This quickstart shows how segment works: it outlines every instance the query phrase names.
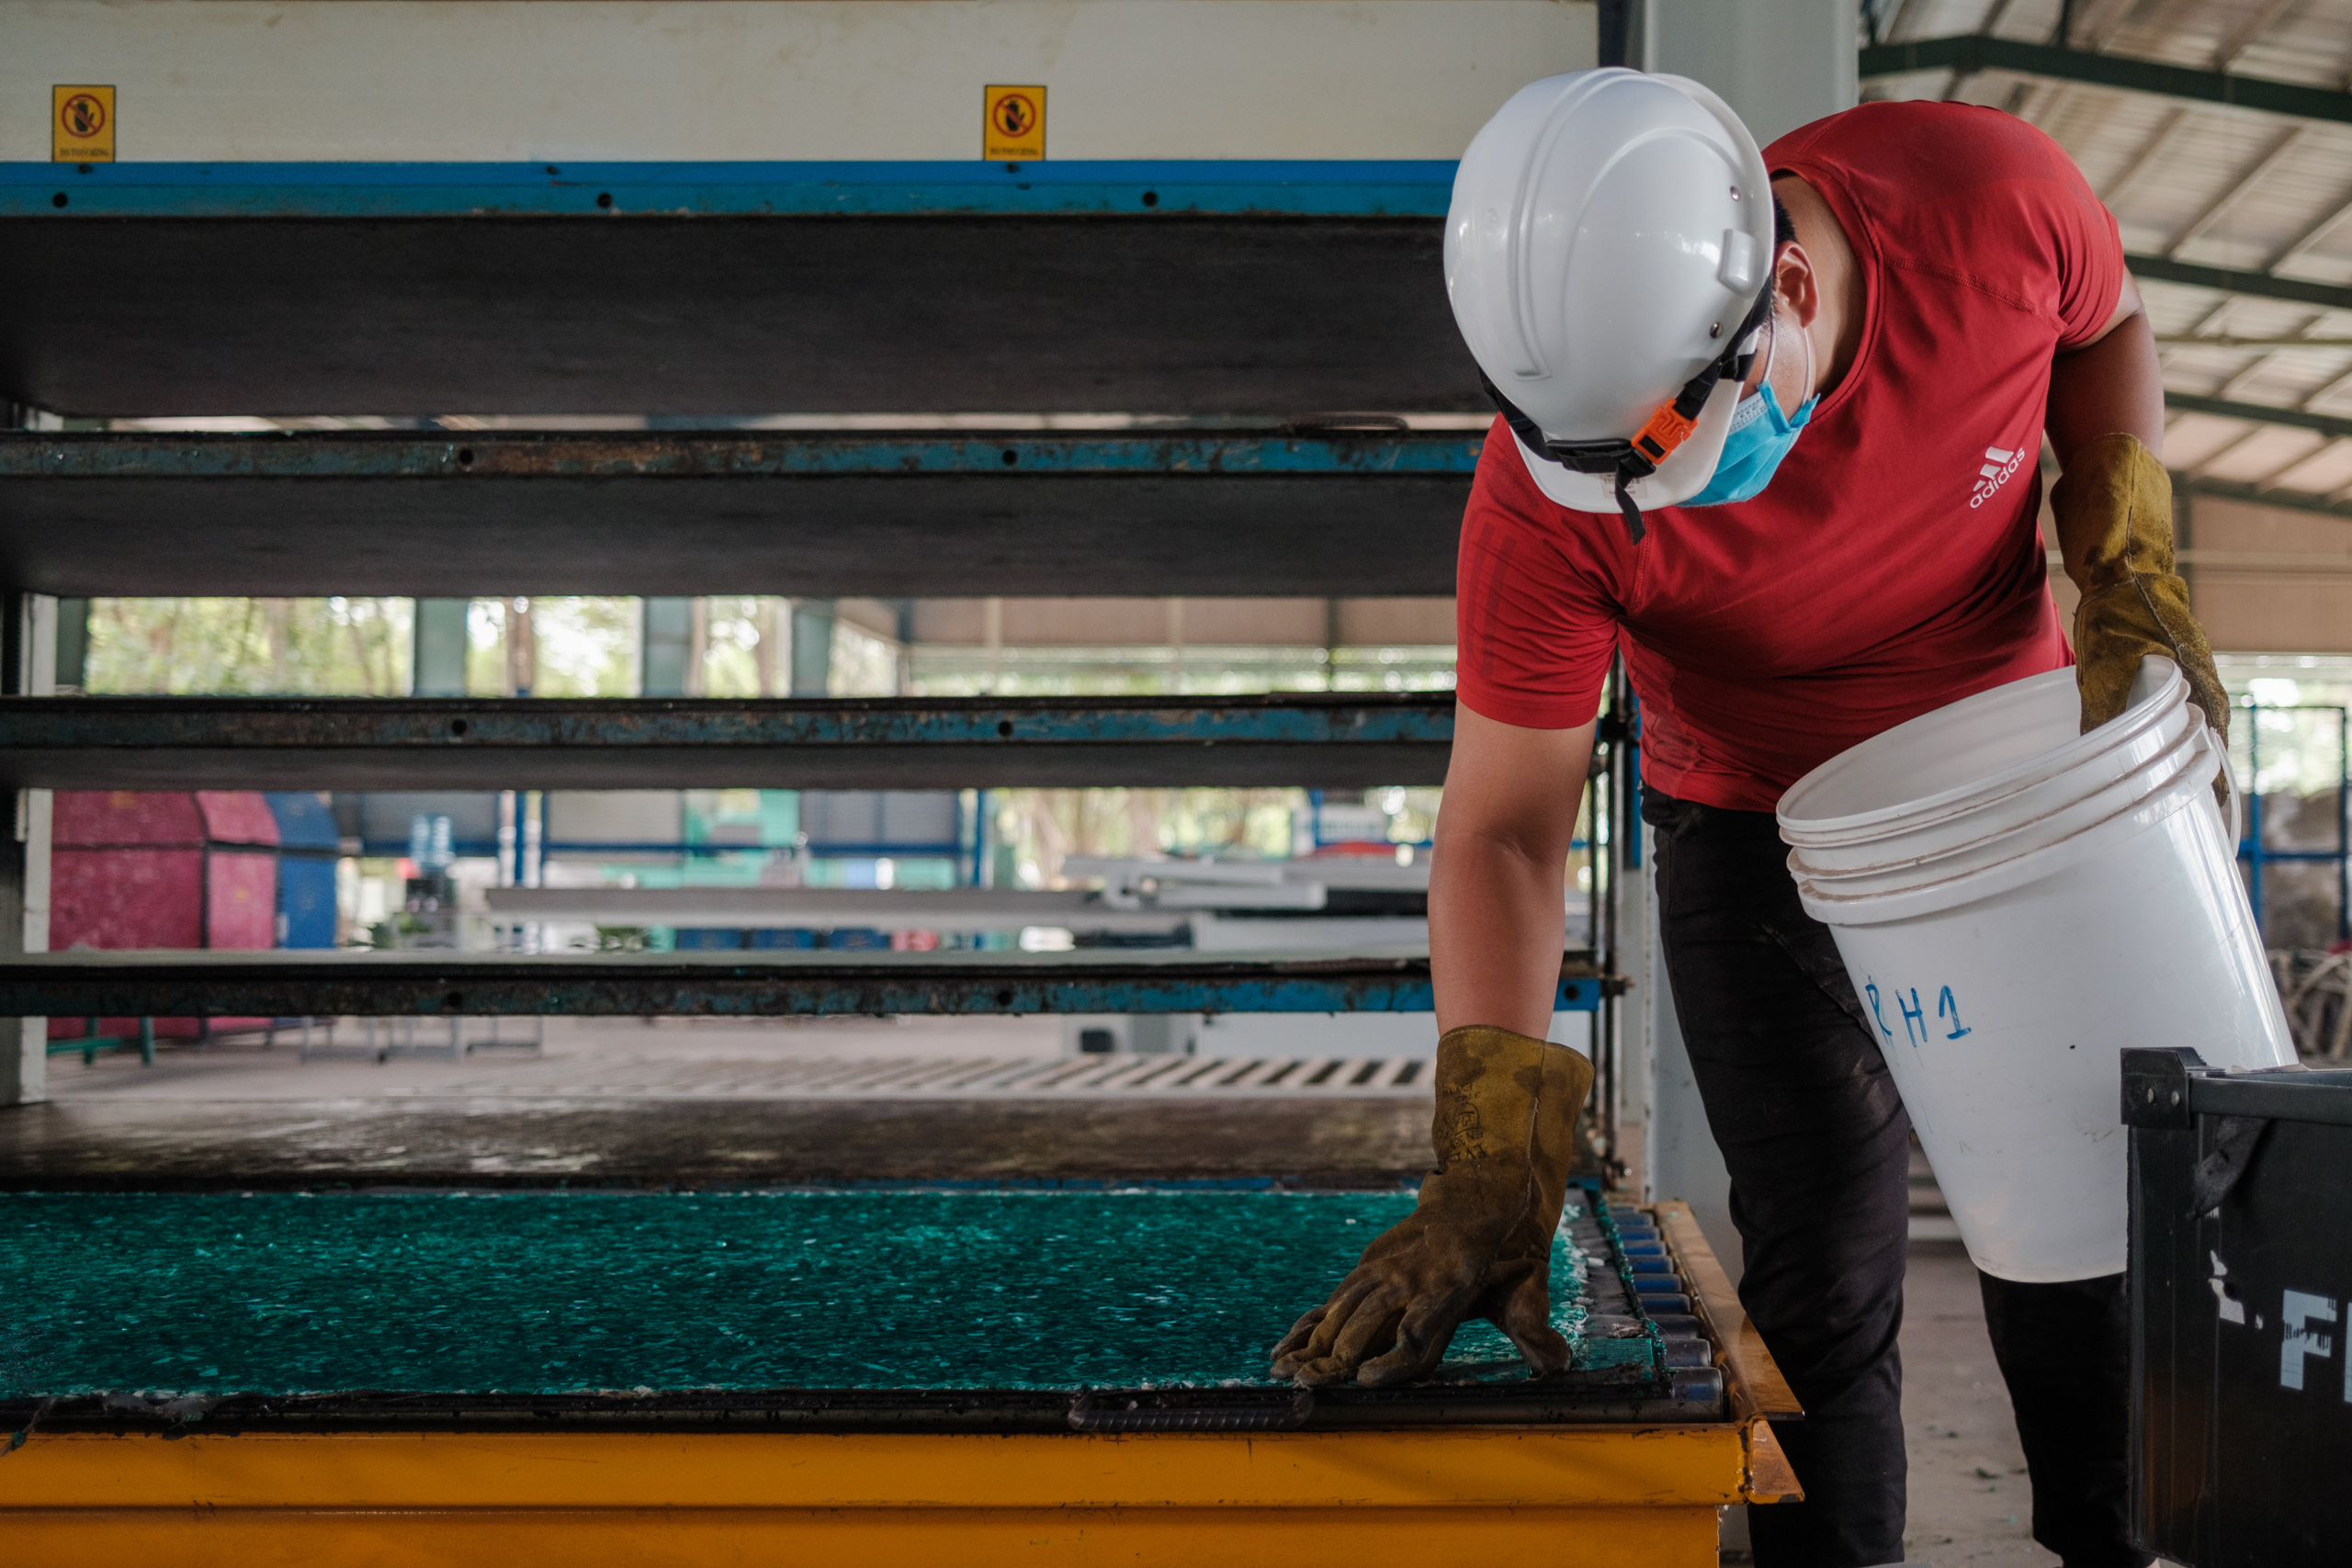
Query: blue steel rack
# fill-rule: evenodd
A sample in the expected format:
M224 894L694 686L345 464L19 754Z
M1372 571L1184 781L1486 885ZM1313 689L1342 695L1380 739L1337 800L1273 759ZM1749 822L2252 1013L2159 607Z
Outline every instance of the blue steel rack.
M0 512L22 590L64 593L363 592L366 583L296 587L290 576L365 570L385 552L345 548L327 495L367 493L375 532L458 495L446 548L411 533L392 592L715 591L646 574L649 553L713 554L647 505L752 485L764 502L892 486L924 541L877 536L870 496L845 502L867 529L820 560L821 520L786 537L801 592L1001 592L1002 564L956 554L959 532L1029 573L1069 552L1066 518L1031 540L1001 536L1048 499L1170 547L1129 566L1152 586L1102 581L1105 549L1080 550L1099 580L1028 592L1442 593L1451 591L1452 532L1481 444L1476 434L1365 434L1294 417L1333 407L1476 412L1485 407L1443 304L1436 265L1451 161L1063 163L0 165L0 277L28 323L56 323L42 280L75 277L72 333L29 344L15 402L101 415L272 409L435 414L465 395L510 416L629 406L662 424L764 412L890 411L920 385L944 408L987 408L1011 386L1025 409L1142 410L1260 428L854 438L747 431L565 435L11 438L0 444ZM634 954L574 964L387 954L322 964L283 954L104 955L0 962L0 1012L189 1012L1428 1010L1427 961L1108 955L883 955L854 966L724 960L657 974ZM683 761L754 753L740 716L537 703L395 716L390 705L297 717L270 742L220 704L114 714L47 700L7 714L18 787L135 786L142 765L180 774L292 763L305 784L397 756L425 765L415 783L648 784ZM767 727L768 754L807 784L1262 782L1342 787L1438 781L1451 722L1375 702L1233 716L1230 700L1142 720L1102 704ZM933 304L967 339L910 336L893 302L920 276L964 288ZM529 533L533 506L561 514L571 547L486 560L492 542ZM633 515L635 544L582 536L582 497L603 492ZM1567 955L1557 1005L1591 1010L1613 985L1582 955ZM305 559L286 564L284 521L252 514L250 500L300 493ZM108 535L107 521L170 519L210 560L159 536ZM550 582L607 548L626 587ZM1197 528L1210 507L1250 558ZM939 587L890 576L923 561L947 574ZM1183 513L1192 532L1155 530L1154 508ZM989 480L1022 486L1021 507L979 491ZM1227 577L1186 578L1185 560L1216 560ZM228 508L220 528L190 525L202 505ZM1380 570L1351 576L1329 541ZM66 516L33 515L40 497L65 498ZM921 487L949 484L970 516Z
M2236 709L2247 716L2245 729L2248 752L2244 833L2237 847L2238 858L2246 864L2248 899L2259 930L2265 919L2265 866L2273 863L2334 863L2337 871L2337 941L2352 941L2352 707L2332 705L2245 705ZM2282 850L2270 848L2265 843L2263 797L2256 786L2260 763L2260 715L2274 712L2333 713L2336 716L2340 761L2336 793L2337 846L2332 850Z
M1050 953L959 952L858 953L777 949L745 952L516 955L420 951L358 954L285 952L57 953L0 957L0 1016L368 1016L619 1015L624 1016L933 1015L1280 1012L1429 1012L1435 1007L1428 958L1213 954L1180 950L1103 950ZM1591 1012L1620 987L1583 953L1564 954L1554 1010Z
M1029 164L880 160L813 162L311 163L0 163L0 217L354 218L599 217L1014 216L1072 214L1443 218L1456 166L1453 160L1051 160Z
M1015 164L970 162L13 164L0 166L0 288L22 316L3 398L62 412L575 413L610 408L665 416L960 410L1283 414L1330 409L1475 410L1484 405L1442 291L1442 231L1454 166L1450 160L1054 161Z
M761 591L894 598L1019 594L1443 594L1452 592L1459 525L1484 441L1483 431L1273 427L1156 428L1082 432L910 430L858 433L768 430L139 432L0 434L0 546L18 588L62 594L470 594L486 592L683 594Z

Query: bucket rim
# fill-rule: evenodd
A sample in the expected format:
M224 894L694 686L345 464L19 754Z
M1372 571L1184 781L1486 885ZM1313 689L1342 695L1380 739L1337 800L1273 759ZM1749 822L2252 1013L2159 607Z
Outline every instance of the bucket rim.
M1942 813L1850 835L1781 834L1783 841L1815 861L1816 869L1857 871L1883 867L1960 850L2070 808L2147 770L2183 747L2203 717L2185 703L2072 769L2027 784L2006 794L1969 803Z
M1896 725L1828 759L1789 785L1776 805L1776 818L1784 842L1826 846L1894 836L1932 819L1992 804L2068 772L2133 739L2188 705L2189 687L2172 660L2152 654L2168 671L2151 694L2111 721L2007 768L1961 785L1868 811L1828 818L1807 818L1792 814L1792 806L1806 792L1823 787L1894 738L1915 736L1924 728L1960 714L2036 698L2051 687L2074 684L2075 668L2070 665L1992 687Z
M2054 841L1958 875L1897 889L1840 895L1791 866L1805 913L1833 928L1875 926L1944 914L2046 879L2120 841L2136 836L2211 794L2211 784L2220 772L2220 757L2210 729L2201 726L2193 732L2201 755L2180 771L2166 785ZM2227 830L2217 820L2216 834Z
M1819 884L1842 884L1889 877L1910 871L1915 876L1904 886L1917 886L1939 865L1972 862L1995 865L2032 852L2110 817L2117 810L2162 793L2201 758L2199 736L2205 728L2201 723L2187 729L2167 747L2107 782L2058 801L2020 820L2010 820L1963 840L1924 847L1917 852L1862 865L1825 865L1807 859L1808 854L1857 846L1792 846L1788 861L1793 873ZM1987 850L2005 846L2007 852L1985 860ZM1946 820L1965 822L1982 811ZM1993 811L2002 803L1995 801L1981 810ZM1864 842L1891 844L1899 840L1881 840Z

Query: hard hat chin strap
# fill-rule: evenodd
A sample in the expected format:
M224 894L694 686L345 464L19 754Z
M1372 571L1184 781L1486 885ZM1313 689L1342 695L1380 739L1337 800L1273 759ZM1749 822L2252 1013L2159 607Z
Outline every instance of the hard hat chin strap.
M1510 401L1481 370L1481 385L1517 437L1530 452L1578 473L1614 475L1614 494L1632 542L1637 545L1646 536L1643 514L1629 492L1629 482L1651 475L1690 437L1711 394L1725 376L1744 383L1753 358L1758 330L1770 316L1773 295L1769 287L1760 292L1726 351L1685 384L1673 400L1658 408L1633 437L1583 441L1555 440L1530 417Z

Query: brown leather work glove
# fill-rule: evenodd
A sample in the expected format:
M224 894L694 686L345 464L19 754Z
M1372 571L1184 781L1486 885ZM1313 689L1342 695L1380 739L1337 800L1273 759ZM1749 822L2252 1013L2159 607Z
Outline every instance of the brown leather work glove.
M2191 698L2222 742L2227 741L2230 709L2207 639L2189 612L2187 585L2175 571L2170 477L2155 456L2135 437L2123 433L2097 437L2075 455L2051 494L2066 570L2082 592L2074 635L2084 733L2120 716L2127 705L2129 690L2144 655L2160 654L2175 661L2190 685ZM2225 795L2225 785L2217 779L2216 794Z
M1565 1198L1576 1121L1593 1083L1592 1065L1577 1052L1498 1028L1480 1026L1452 1030L1439 1042L1432 1139L1439 1167L1423 1179L1415 1212L1375 1239L1324 1305L1306 1313L1273 1349L1273 1374L1311 1386L1356 1379L1375 1387L1425 1379L1433 1373L1459 1325L1471 1317L1487 1318L1510 1337L1535 1375L1556 1372L1568 1359L1569 1346L1550 1323L1549 1263Z

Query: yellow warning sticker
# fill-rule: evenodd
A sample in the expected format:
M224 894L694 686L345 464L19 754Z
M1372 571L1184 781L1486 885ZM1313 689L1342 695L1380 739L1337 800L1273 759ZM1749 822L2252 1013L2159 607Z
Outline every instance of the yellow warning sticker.
M1046 88L1042 85L991 85L985 88L984 143L983 159L993 162L1041 161L1046 157Z
M111 85L58 85L53 87L52 123L52 161L62 163L110 163L116 159L115 87Z

